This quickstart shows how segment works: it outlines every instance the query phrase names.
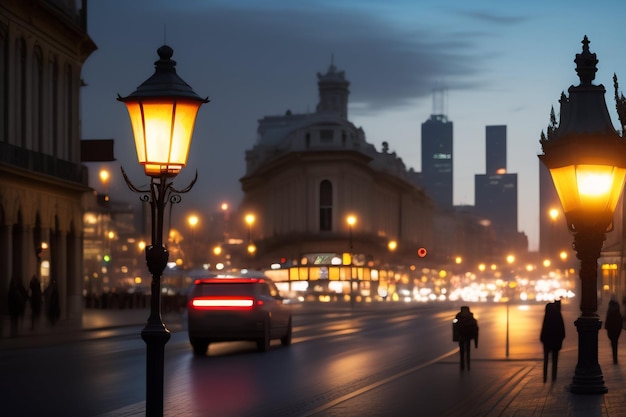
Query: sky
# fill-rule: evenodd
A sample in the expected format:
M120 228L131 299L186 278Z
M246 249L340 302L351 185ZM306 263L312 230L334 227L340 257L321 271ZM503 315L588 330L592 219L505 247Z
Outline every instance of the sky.
M115 163L89 163L92 187L103 193L97 173L101 167L111 171L109 190L112 200L134 202L139 198L124 185L119 167L123 167L133 183L140 186L149 183L136 159L131 127L126 109L115 97L130 94L153 73L158 48L165 43L173 48L178 74L199 94L212 100L199 110L188 165L174 181L176 188L184 188L198 171L198 182L174 210L173 227L189 211L206 215L218 211L222 201L237 207L242 195L239 179L245 175L245 152L255 145L257 121L265 116L312 112L318 103L317 72L325 73L332 61L350 82L349 120L365 131L366 140L380 150L385 141L408 167L421 172L421 125L436 111L433 101L434 91L445 91L443 112L453 124L454 204L474 204L474 174L485 174L485 126L507 125L508 173L518 173L518 229L528 235L530 251L538 249L540 135L547 127L552 106L558 114L560 93L579 83L573 60L582 50L581 41L586 34L599 61L595 82L607 87L606 101L615 127L619 126L613 98L613 73L620 79L620 90L626 92L626 27L623 23L626 7L622 0L527 0L523 2L500 0L267 0L91 0L88 5L88 33L99 48L87 58L82 71L81 112L82 139L115 139Z

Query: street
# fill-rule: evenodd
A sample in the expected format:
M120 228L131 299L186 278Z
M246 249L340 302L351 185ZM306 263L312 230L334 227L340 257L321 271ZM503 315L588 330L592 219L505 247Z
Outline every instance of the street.
M206 357L194 358L185 331L174 332L165 349L165 415L218 416L406 416L422 415L427 416L458 416L488 410L494 399L514 386L527 372L529 364L541 360L542 352L539 335L544 309L544 304L519 305L479 304L470 306L481 327L478 349L472 349L472 371L459 371L458 345L451 340L451 322L459 306L423 304L390 309L356 306L355 310L295 312L293 345L284 348L276 340L268 353L257 353L254 343L240 342L211 344ZM141 327L137 327L136 336L130 335L89 340L45 347L0 350L0 390L3 394L3 416L35 416L47 414L84 417L127 415L122 412L145 401L145 343L138 337ZM576 302L562 305L567 330L564 349L576 348L577 335L573 322L578 314Z

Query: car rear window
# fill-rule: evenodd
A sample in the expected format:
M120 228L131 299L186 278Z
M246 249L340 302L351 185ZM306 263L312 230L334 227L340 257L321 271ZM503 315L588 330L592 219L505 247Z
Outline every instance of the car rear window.
M197 296L220 295L246 295L250 296L254 295L256 283L218 283L212 282L210 283L201 283L196 286L194 293Z

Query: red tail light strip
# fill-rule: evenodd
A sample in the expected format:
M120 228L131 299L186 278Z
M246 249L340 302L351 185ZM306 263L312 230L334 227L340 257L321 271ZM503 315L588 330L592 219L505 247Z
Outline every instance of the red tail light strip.
M201 310L248 310L253 308L255 301L253 297L199 297L191 300L190 303L193 308Z
M231 278L223 277L221 278L208 278L196 279L194 282L195 285L206 283L208 284L213 283L250 283L248 284L257 283L263 283L265 279L261 278Z

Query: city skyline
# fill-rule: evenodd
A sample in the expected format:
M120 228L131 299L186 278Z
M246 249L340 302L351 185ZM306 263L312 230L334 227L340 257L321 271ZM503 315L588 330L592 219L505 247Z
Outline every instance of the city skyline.
M485 173L485 130L488 125L507 125L508 137L508 171L519 176L519 230L528 234L531 251L538 248L539 136L548 125L551 106L557 110L560 93L578 82L572 57L581 50L581 39L587 34L599 61L595 84L604 84L613 124L617 126L613 96L612 75L626 80L626 58L616 43L626 35L616 11L617 1L606 2L591 9L584 3L557 1L546 4L534 0L519 8L490 1L473 2L471 8L460 2L355 1L335 2L317 1L304 6L276 0L258 5L253 1L217 2L186 1L183 5L160 0L129 2L89 2L87 30L99 49L86 60L82 75L86 84L81 93L82 139L115 138L116 163L106 165L111 172L109 192L115 200L137 201L121 181L120 164L137 184L145 179L137 163L126 109L114 97L128 94L152 74L157 48L165 42L173 48L179 74L198 94L212 99L199 112L189 163L175 183L184 187L198 170L199 182L174 212L217 212L222 201L238 204L242 196L239 180L245 173L245 152L255 144L257 120L265 116L314 111L317 95L316 74L327 69L332 60L351 83L348 119L365 130L367 141L380 150L384 141L411 168L420 171L421 125L433 112L433 90L446 89L445 114L454 124L454 204L474 204L474 175ZM102 191L97 179L98 164L90 164L91 185Z

